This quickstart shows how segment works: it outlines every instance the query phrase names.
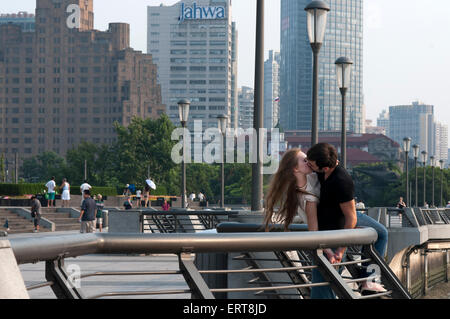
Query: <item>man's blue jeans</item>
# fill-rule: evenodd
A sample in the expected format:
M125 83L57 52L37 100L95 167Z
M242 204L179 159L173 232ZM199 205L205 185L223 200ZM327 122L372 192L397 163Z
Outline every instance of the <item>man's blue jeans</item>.
M378 239L374 245L374 247L378 254L383 258L384 258L387 249L388 237L388 231L385 226L382 225L372 218L364 214L357 212L357 227L369 227L373 228L377 231L378 235ZM332 289L328 286L323 287L315 287L311 289L311 299L336 299L336 296ZM312 283L319 283L325 281L318 269L313 269L312 274ZM366 272L362 274L361 273L361 277L368 277L371 275ZM344 268L340 266L339 273L341 273ZM343 261L344 263L345 256Z

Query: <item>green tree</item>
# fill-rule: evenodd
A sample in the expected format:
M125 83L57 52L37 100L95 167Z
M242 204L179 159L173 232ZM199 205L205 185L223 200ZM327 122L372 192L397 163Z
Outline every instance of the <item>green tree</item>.
M48 181L53 175L58 182L64 178L66 167L65 160L57 154L53 152L45 152L39 155L24 160L20 170L22 176L26 182L36 183Z

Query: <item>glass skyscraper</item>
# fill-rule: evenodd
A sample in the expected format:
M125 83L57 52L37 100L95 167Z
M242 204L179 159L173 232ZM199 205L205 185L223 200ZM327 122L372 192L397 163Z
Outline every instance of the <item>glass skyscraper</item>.
M341 131L341 96L337 86L335 64L336 59L342 56L350 57L354 62L351 86L347 94L347 126L349 131L362 134L364 127L363 64L363 0L328 0L331 9L329 13L325 38L320 54L319 83L319 131ZM285 130L311 130L312 114L312 83L313 57L307 34L307 15L304 9L311 0L281 0L281 60L280 125Z

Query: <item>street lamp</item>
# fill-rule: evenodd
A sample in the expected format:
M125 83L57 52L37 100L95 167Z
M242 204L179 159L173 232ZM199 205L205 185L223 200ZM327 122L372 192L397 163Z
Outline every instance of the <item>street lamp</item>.
M347 168L347 154L346 150L347 146L346 123L346 95L347 91L351 84L351 77L353 61L346 57L341 57L335 61L336 67L337 82L342 98L342 106L341 129L341 161L344 168Z
M430 162L432 169L432 208L436 207L435 206L435 165L436 165L435 161L435 157L433 156L430 157Z
M441 192L440 207L444 207L443 196L443 183L444 167L444 160L441 159L439 162L441 171Z
M312 116L312 142L311 147L318 144L318 128L319 124L318 117L318 89L319 85L318 76L319 54L323 41L325 33L328 13L330 9L329 5L323 1L313 1L306 6L305 10L307 13L307 27L309 40L313 51L314 60L313 69L313 93Z
M428 155L429 154L425 151L422 151L422 161L424 170L423 175L423 205L425 208L426 200L426 166Z
M185 163L186 159L186 153L185 136L183 133L183 149L182 170L182 208L185 209L187 208L186 197L186 167ZM186 99L183 99L178 102L179 112L179 119L184 130L185 128L189 118L190 101Z
M405 152L406 176L406 204L410 207L410 203L409 184L409 157L408 155L410 151L411 145L411 138L404 138L403 143L403 151Z
M420 153L420 146L416 144L413 147L414 158L415 162L415 207L419 207L418 204L418 160Z
M222 208L226 207L224 205L225 195L224 197L225 181L224 165L225 159L225 143L226 133L228 121L228 117L225 115L220 115L217 117L218 121L218 126L220 131L222 135L221 152L221 200L220 207Z

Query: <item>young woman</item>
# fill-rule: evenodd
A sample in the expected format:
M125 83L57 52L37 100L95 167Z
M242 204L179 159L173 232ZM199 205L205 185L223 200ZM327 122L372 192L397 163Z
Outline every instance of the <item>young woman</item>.
M272 179L266 201L266 214L264 222L268 231L270 223L280 223L284 224L286 231L295 218L298 214L302 222L307 223L309 231L318 231L317 206L319 202L320 194L320 184L317 176L308 165L307 160L307 156L299 149L291 149L285 153L282 159L278 170ZM386 251L387 245L387 229L382 225L366 215L357 212L358 221L356 227L373 227L378 233L378 240L375 244L375 249L383 258ZM361 291L376 292L386 291L381 285L365 282L361 285ZM334 253L330 248L323 251L333 264ZM369 274L362 274L361 277L369 277ZM279 207L277 212L275 207Z
M64 178L61 187L62 193L61 197L62 201L62 207L66 207L68 208L70 204L70 184L66 181L68 180Z

